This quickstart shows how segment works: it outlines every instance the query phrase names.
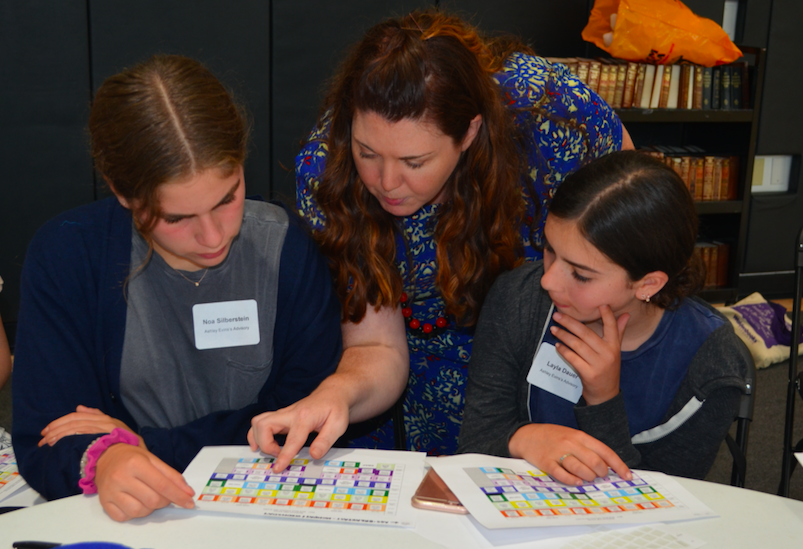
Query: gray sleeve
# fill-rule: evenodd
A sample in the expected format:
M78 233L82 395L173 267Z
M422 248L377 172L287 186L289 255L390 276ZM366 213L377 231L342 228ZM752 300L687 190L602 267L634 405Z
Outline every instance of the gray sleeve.
M648 442L633 444L629 436L627 419L621 395L603 404L576 408L575 413L580 429L612 447L629 467L653 470L679 476L702 479L708 473L719 448L736 416L747 370L747 361L752 359L743 344L734 334L729 323L714 331L698 350L689 366L688 372L664 419L665 424L693 400L701 402L701 406L681 424Z
M458 453L474 452L509 457L508 443L510 438L519 428L530 423L528 408L528 387L526 377L550 303L540 286L541 267L538 263L526 265L499 277L486 298L478 323L468 370L468 381L466 393L466 403L459 440Z

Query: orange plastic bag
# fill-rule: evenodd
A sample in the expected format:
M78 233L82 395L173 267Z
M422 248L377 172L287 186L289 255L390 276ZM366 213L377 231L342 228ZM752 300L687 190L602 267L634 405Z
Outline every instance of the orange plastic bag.
M742 52L734 45L720 25L711 20L697 16L679 0L596 0L587 25L582 32L583 39L593 43L615 57L631 61L670 64L684 60L706 66L711 66L730 63L742 56ZM612 39L607 46L602 35L612 31ZM615 25L611 30L611 14L616 14Z

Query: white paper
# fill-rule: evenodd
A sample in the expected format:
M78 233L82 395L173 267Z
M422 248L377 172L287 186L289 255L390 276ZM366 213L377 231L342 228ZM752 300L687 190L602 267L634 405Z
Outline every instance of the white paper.
M15 455L11 447L7 447L6 449L0 450L0 502L11 496L20 488L25 484L24 480L19 474Z
M803 465L803 452L799 453L796 453L795 456L799 462Z
M557 482L524 460L474 454L429 459L430 464L479 523L488 529L545 526L558 526L668 522L718 516L670 477L661 473L633 470L633 481L620 480L614 473L581 486L570 486Z
M410 501L423 476L425 453L376 450L332 449L322 460L312 460L307 447L302 450L287 470L275 475L269 473L274 458L259 452L253 452L246 446L218 446L203 448L184 472L184 477L196 493L196 505L198 509L207 511L390 526L413 527L416 515Z

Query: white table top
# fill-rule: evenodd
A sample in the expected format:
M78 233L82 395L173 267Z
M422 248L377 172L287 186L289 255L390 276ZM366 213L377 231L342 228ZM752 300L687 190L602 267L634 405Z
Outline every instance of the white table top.
M465 517L419 510L418 524L414 530L395 528L335 524L256 517L214 514L171 508L160 510L145 518L123 523L113 522L103 511L96 496L76 496L0 515L0 549L8 548L16 540L36 540L66 543L91 540L114 541L136 548L165 549L183 547L244 547L249 542L262 545L268 541L273 545L286 543L293 547L301 546L357 549L362 547L374 549L449 547L492 547L470 524ZM685 479L676 479L685 487L717 513L721 518L671 523L670 528L707 542L707 547L748 547L799 548L803 543L803 502L723 485ZM526 547L560 547L565 541L549 540L545 542L528 543ZM525 546L520 544L508 548Z

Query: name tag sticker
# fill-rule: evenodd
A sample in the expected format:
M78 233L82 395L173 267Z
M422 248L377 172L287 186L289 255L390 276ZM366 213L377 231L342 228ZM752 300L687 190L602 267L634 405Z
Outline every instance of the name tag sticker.
M575 404L579 401L583 390L581 379L572 366L559 355L553 344L542 341L535 356L530 370L527 377L529 383Z
M194 305L192 309L194 329L195 347L200 350L255 345L260 342L257 301L252 299L245 300L199 304Z

